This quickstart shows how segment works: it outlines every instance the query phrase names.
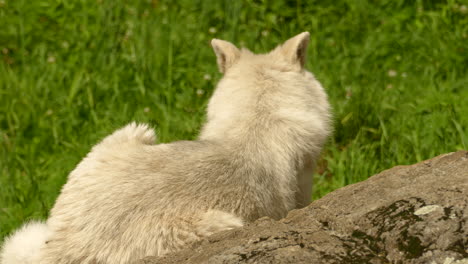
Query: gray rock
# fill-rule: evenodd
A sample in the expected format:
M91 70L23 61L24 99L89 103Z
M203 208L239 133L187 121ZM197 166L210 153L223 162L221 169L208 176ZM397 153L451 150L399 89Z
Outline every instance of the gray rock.
M397 166L374 176L365 181L339 189L314 202L306 208L291 211L286 218L279 221L263 218L242 228L216 234L204 240L191 245L179 252L161 257L148 257L136 263L327 263L402 263L455 264L468 263L468 151L461 151L447 154L410 166Z

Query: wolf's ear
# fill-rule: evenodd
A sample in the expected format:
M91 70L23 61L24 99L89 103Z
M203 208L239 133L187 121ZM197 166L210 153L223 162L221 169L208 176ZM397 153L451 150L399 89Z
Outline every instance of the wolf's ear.
M302 68L304 67L306 61L306 57L307 49L310 37L309 32L304 32L288 40L282 45L280 47L281 51L285 57L290 63L297 64Z
M225 73L239 58L240 56L240 52L238 48L231 43L226 41L217 39L212 39L211 44L217 57L217 61L218 67L221 73Z

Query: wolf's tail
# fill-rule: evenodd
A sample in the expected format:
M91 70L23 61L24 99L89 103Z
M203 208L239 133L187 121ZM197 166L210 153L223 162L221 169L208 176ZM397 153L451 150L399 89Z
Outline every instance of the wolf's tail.
M5 239L4 243L0 251L0 264L34 264L39 262L39 254L41 249L45 244L50 234L50 231L46 223L41 222L29 222L14 233Z

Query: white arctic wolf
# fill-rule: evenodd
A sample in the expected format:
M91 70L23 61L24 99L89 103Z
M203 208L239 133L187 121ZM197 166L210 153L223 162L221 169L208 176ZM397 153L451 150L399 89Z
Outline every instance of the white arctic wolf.
M46 223L29 223L6 240L1 257L3 264L24 263L64 264L71 263L127 263L151 255L160 255L182 249L187 244L219 231L230 229L264 216L276 219L284 217L288 211L308 204L311 196L311 172L330 131L330 111L327 96L319 82L304 68L309 32L304 32L294 37L267 54L256 55L245 49L240 50L227 41L215 39L211 42L217 57L218 66L223 75L208 105L208 119L197 141L183 141L166 144L155 144L154 131L145 125L131 124L115 132L96 145L70 175Z

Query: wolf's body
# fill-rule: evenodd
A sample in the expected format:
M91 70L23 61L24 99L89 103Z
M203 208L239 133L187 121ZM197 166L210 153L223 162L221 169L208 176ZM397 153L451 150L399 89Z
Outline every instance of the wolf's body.
M303 69L309 34L303 32L268 54L255 55L245 49L241 51L228 42L217 40L212 41L223 76L208 106L208 119L197 141L184 141L167 144L155 144L154 132L145 125L131 124L115 132L96 145L71 174L45 224L33 224L34 229L26 227L7 239L1 256L3 264L24 263L127 263L149 255L160 255L182 249L184 245L216 232L237 227L263 216L279 219L292 209L304 206L309 202L311 189L311 171L330 130L330 117L327 97L321 86L310 73ZM22 241L29 236L36 237L34 232L40 233L35 250L24 248Z

